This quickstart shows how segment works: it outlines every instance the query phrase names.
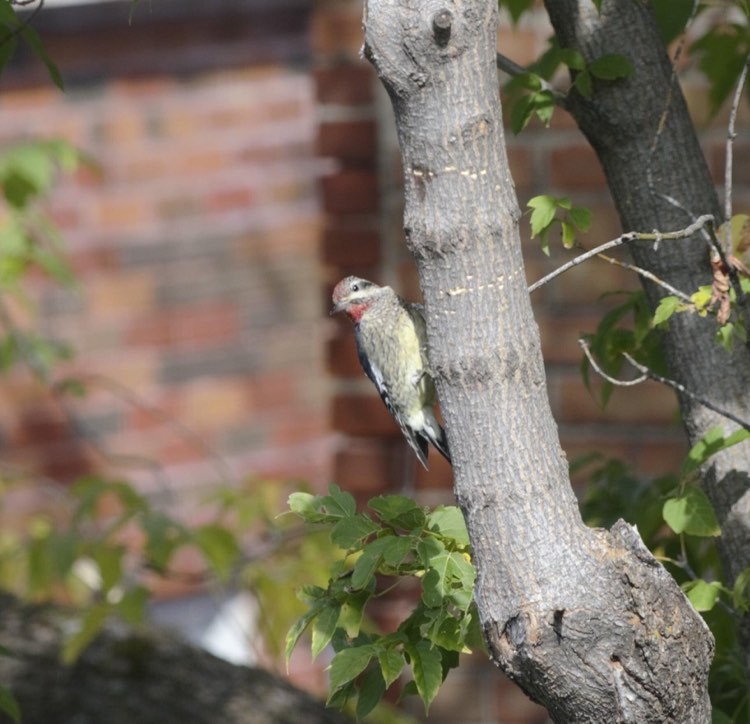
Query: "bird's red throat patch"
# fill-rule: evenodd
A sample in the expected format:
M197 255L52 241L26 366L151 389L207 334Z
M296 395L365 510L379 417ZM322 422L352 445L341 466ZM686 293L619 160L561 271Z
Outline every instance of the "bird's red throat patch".
M359 323L363 315L369 308L369 304L365 303L353 303L346 307L345 312L350 319L356 324Z

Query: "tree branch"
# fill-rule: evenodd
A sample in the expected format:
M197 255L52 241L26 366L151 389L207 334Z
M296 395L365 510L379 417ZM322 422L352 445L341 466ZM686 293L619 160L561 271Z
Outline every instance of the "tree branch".
M512 77L517 77L528 74L533 72L518 64L510 58L498 52L496 55L496 67ZM545 79L537 74L535 74L539 80L541 89L549 92L554 97L555 103L561 107L565 108L567 95L557 89Z
M676 296L688 304L694 303L691 297L651 272L635 265L600 253L597 257L611 264L616 265L628 270L632 271L662 287L673 295Z
M731 222L732 214L732 178L733 156L733 143L736 136L735 130L737 113L750 64L750 56L748 56L741 72L734 95L731 107L727 133L725 161L724 202L725 230L725 255L732 254Z
M650 233L628 232L616 238L598 246L580 255L529 286L527 291L531 293L558 276L572 268L603 252L629 242L636 241L653 241L657 243L663 240L671 240L687 238L706 225L713 225L714 217L707 213L697 218L688 226L680 230L671 232L661 232L655 231Z
M638 362L627 352L622 353L623 357L637 370L641 373L641 376L632 380L622 380L615 378L604 372L595 359L586 340L581 337L578 342L593 368L604 380L618 387L631 387L650 379L668 386L674 389L698 403L711 410L734 422L744 429L750 431L750 422L715 404L706 398L691 391L675 380L660 375L644 365Z

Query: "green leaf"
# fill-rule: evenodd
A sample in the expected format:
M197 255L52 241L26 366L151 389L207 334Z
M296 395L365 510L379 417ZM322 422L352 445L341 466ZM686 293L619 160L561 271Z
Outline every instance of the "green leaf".
M206 559L213 568L220 580L227 581L235 564L241 556L241 550L235 537L226 527L216 524L208 524L193 530L193 538Z
M515 25L523 14L531 9L533 5L533 0L501 0L500 5L508 10L513 24Z
M662 298L659 302L653 318L653 326L656 327L665 324L674 313L679 310L683 303L678 297L670 295Z
M619 54L609 54L596 59L589 64L588 69L592 76L600 79L609 80L613 80L626 77L632 74L633 70L633 65L627 57Z
M329 667L330 689L332 695L363 672L375 654L375 651L371 643L344 649L335 654Z
M532 209L530 220L532 239L550 227L555 218L555 216L559 203L555 197L548 195L541 195L532 198L527 202L527 207Z
M381 520L395 527L405 528L409 530L424 525L426 518L424 511L412 499L399 495L381 495L370 500L368 506L379 514Z
M17 48L17 40L16 36L3 33L0 36L0 72L2 72L14 54Z
M692 45L690 50L692 55L698 58L700 68L709 80L709 97L711 114L715 114L733 91L750 49L750 30L746 24L721 24L713 27Z
M568 216L571 222L579 231L585 232L589 230L591 226L592 217L592 213L590 209L585 207L579 207L575 206L570 209Z
M64 83L58 68L48 55L37 32L28 24L24 24L21 34L24 39L46 67L51 79L60 90L64 90Z
M21 724L22 721L20 707L17 700L10 691L4 686L0 685L0 711L4 712L12 719L15 724Z
M111 546L103 543L92 549L92 556L97 565L101 579L101 587L103 592L108 592L121 581L122 575L122 559L125 551L123 547L117 546Z
M746 614L750 609L750 566L742 570L735 580L732 591L732 603L735 609Z
M584 69L586 64L585 59L579 51L571 48L560 48L558 56L561 62L568 66L572 70L580 71Z
M356 708L356 717L359 722L372 711L381 700L385 692L386 688L381 671L379 667L372 667L366 672L361 681Z
M372 534L380 529L378 525L362 514L352 516L340 519L336 524L331 532L331 541L344 550L349 550L357 546L364 540Z
M102 630L106 621L112 610L111 606L107 603L99 603L88 609L83 615L77 631L69 638L64 643L61 654L63 662L70 665L78 658L80 654L94 639Z
M750 431L743 428L737 430L725 437L723 425L717 425L707 431L701 439L695 443L688 453L686 460L683 464L682 472L683 478L696 470L712 456L718 452L744 441L750 437Z
M296 492L290 495L288 501L290 510L300 516L308 523L334 523L340 519L352 516L356 513L356 503L353 497L348 493L344 492L336 485L330 485L328 496L318 496L303 492Z
M351 579L351 587L355 590L360 590L367 587L374 577L376 571L382 560L382 544L380 539L366 546L362 553L356 561L353 568L353 573Z
M148 603L150 596L149 590L143 586L138 585L126 591L121 600L115 605L119 614L130 626L137 626L145 621L146 615L146 604Z
M419 694L424 704L426 714L431 704L437 693L442 682L442 664L440 650L426 641L419 641L415 646L406 646L410 658L414 680Z
M336 629L339 618L341 608L338 604L329 603L329 605L322 609L313 622L312 631L312 639L311 652L314 660L330 642L333 635Z
M562 233L562 241L564 249L570 249L574 247L576 239L575 234L575 229L572 224L566 221L561 221Z
M458 545L464 547L469 547L469 538L463 514L459 508L455 506L444 506L440 505L427 515L427 528L432 531L439 534L444 538L454 541Z
M348 595L346 600L342 603L339 619L339 624L350 638L355 638L359 635L362 623L366 603L371 598L372 594L369 590L364 590Z
M322 599L314 603L293 625L287 633L285 647L285 661L288 666L291 655L300 638L312 620L316 617L326 604Z
M556 107L556 103L555 98L552 92L548 90L541 90L532 95L531 99L533 111L544 125L548 127L550 123Z
M400 675L406 663L403 654L399 649L391 648L378 653L378 662L379 662L386 688L390 686Z
M591 98L593 93L592 78L591 74L585 69L578 72L575 78L573 85L585 99Z
M402 563L413 548L413 543L412 539L406 536L389 536L383 539L385 542L382 548L383 562L390 566L395 567Z
M187 531L178 523L162 513L156 512L151 512L139 518L142 528L147 535L144 549L144 553L149 563L162 572L167 569L172 555L177 548L187 542L188 538Z
M682 589L695 609L700 612L710 611L713 608L717 601L722 587L720 583L715 581L710 583L700 579L696 580L690 581L682 585Z
M657 24L664 44L668 45L684 31L693 11L694 0L651 0L650 6Z
M668 499L663 505L663 516L665 521L676 534L684 533L691 535L706 537L718 536L721 532L712 507L708 499L701 489L690 485L681 496Z
M75 276L67 262L61 255L39 246L35 244L31 256L31 260L37 264L52 278L61 284L69 286L73 284L75 280Z
M524 95L517 100L512 106L510 116L510 124L512 132L517 135L527 126L534 114L534 100L532 95Z

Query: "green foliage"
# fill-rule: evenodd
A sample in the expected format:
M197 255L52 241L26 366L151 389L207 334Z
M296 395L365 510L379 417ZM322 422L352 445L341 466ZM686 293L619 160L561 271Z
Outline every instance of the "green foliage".
M664 504L662 513L665 521L676 534L685 533L697 536L718 536L721 532L711 504L707 497L700 488L690 486L677 496L667 499Z
M333 484L323 497L298 492L289 497L289 508L309 524L327 527L332 542L344 550L345 558L336 566L326 588L303 588L300 595L309 608L288 633L286 651L287 659L305 631L311 630L311 650L316 657L330 644L335 652L330 667L330 704L341 707L352 697L357 697L356 716L363 718L410 665L412 678L401 693L421 696L426 712L450 669L458 665L458 654L482 647L472 591L476 574L470 558L468 536L460 509L442 506L428 512L409 499L398 495L379 496L369 501L369 512L357 512L354 498ZM392 632L376 633L365 616L369 605L388 594L392 586L411 579L419 583L420 596L411 613Z
M510 15L513 24L517 23L523 14L533 9L534 4L534 0L500 0L499 4L501 8L506 8Z
M561 238L564 248L571 249L576 245L576 233L589 231L591 223L591 212L588 208L574 206L569 198L546 195L542 195L531 198L526 205L531 209L530 219L531 233L532 238L539 236L542 248L545 254L549 256L549 236L557 224L561 226Z
M588 99L593 93L595 80L602 83L615 81L629 76L633 70L632 63L622 55L614 54L604 55L588 63L579 51L569 48L563 48L553 39L548 50L525 72L514 77L507 83L504 89L506 100L510 105L510 124L514 134L520 133L535 115L546 127L550 123L558 100L556 92L551 89L548 82L561 65L567 66L573 78L572 87Z
M644 291L618 292L607 295L608 297L623 296L625 301L611 309L603 316L595 332L584 336L591 352L604 372L612 377L618 378L626 362L623 353L628 353L635 359L657 373L666 374L666 366L657 331L653 328L651 312ZM587 358L583 356L581 369L584 382L589 391L594 395L590 364ZM605 380L599 389L599 401L602 406L606 406L614 389L613 384Z
M650 5L664 44L670 43L684 31L693 13L694 0L651 0Z
M750 52L750 29L747 24L747 12L743 23L726 23L710 27L706 33L692 44L691 52L699 58L699 67L709 80L709 100L711 113L715 114L734 90L735 85Z
M0 0L0 74L4 70L8 62L16 51L19 37L23 39L34 54L44 63L51 79L59 89L63 90L63 80L57 67L48 55L37 33L30 25L31 14L20 18L9 0Z

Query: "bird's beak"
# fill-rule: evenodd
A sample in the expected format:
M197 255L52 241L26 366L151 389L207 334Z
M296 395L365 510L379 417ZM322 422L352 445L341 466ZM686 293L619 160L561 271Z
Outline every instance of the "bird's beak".
M329 316L333 315L342 311L343 311L346 305L343 301L339 302L333 306L329 313Z

